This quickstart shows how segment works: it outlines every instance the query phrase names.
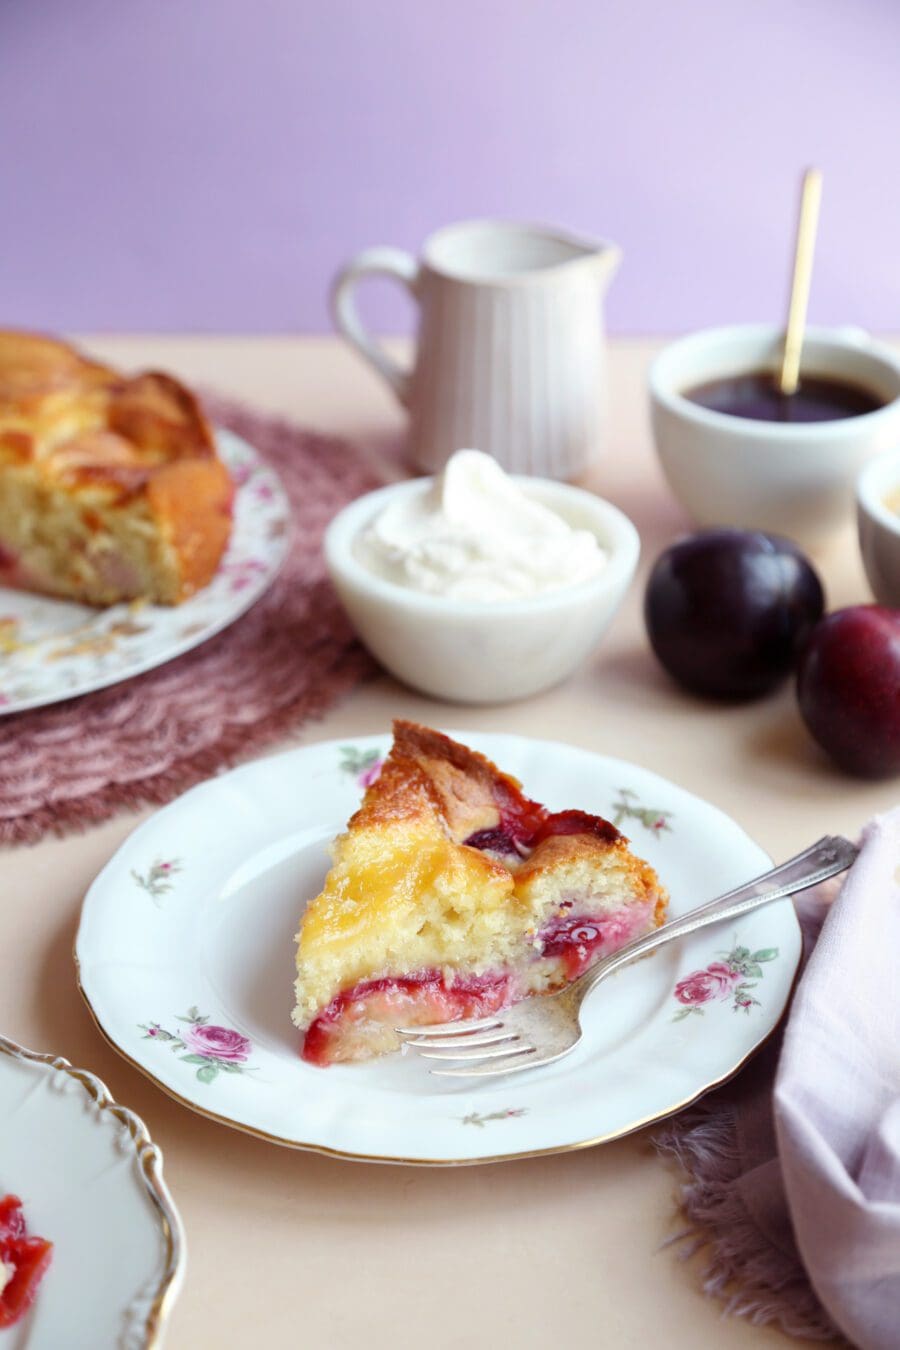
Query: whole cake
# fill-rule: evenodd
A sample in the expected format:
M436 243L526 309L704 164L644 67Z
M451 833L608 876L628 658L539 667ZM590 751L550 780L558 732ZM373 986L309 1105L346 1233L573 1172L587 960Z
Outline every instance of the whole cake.
M193 395L174 378L154 371L128 377L85 357L64 342L34 334L0 330L0 583L96 605L139 599L177 605L211 580L230 535L233 489L229 474L217 455L212 433Z
M399 1048L394 1028L483 1016L530 995L553 991L580 975L595 961L663 922L668 897L652 868L629 851L627 840L606 820L577 810L554 812L525 797L518 782L482 755L440 733L407 721L396 721L392 750L345 832L333 843L333 862L321 893L307 905L298 936L295 1023L304 1034L302 1056L315 1064L364 1059Z

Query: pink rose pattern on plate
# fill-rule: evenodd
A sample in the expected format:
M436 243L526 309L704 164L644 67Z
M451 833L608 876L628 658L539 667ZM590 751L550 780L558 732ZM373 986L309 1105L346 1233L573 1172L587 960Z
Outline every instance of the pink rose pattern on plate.
M735 945L721 960L713 961L705 968L692 973L675 984L674 997L682 1006L673 1016L672 1021L678 1021L694 1014L702 1015L705 1010L701 1005L711 1002L731 1000L732 1011L749 1012L752 1006L759 1006L759 1001L751 994L764 974L763 964L776 959L779 954L779 948L766 948L753 952L747 947Z
M339 750L339 767L342 772L354 777L361 788L366 789L376 781L380 774L384 761L383 753L376 749L364 751L352 745L342 745Z
M229 589L232 594L245 590L255 582L257 578L266 573L267 565L264 560L249 556L231 562L227 557L220 565L217 575L225 578Z
M167 1043L173 1052L188 1051L178 1056L183 1062L196 1066L196 1077L200 1082L208 1085L215 1081L220 1072L237 1073L253 1072L253 1067L246 1062L252 1051L252 1042L236 1030L211 1024L208 1017L202 1016L196 1006L192 1006L185 1017L178 1016L175 1020L186 1025L186 1030L175 1035L155 1022L139 1025L145 1038Z
M506 1108L485 1114L475 1111L459 1118L462 1124L483 1128L490 1122L521 1118L527 1114L527 1108Z
M672 832L672 827L670 823L673 813L669 811L646 807L641 804L637 794L632 789L620 788L613 809L612 823L618 828L626 819L635 819L654 835L659 836L664 832Z
M132 869L131 875L138 886L149 894L158 907L161 897L172 890L172 877L183 869L181 860L176 858L166 860L156 859L144 874Z

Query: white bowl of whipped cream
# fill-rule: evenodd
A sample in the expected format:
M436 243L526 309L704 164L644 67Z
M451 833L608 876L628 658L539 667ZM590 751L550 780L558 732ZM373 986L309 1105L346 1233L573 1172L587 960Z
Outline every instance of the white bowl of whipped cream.
M438 477L396 483L363 496L341 511L328 528L324 547L329 572L349 616L364 644L391 673L415 688L450 702L503 703L535 694L565 679L591 652L613 618L633 577L640 552L637 529L618 508L583 489L545 479L507 475L491 457L475 450L459 450Z

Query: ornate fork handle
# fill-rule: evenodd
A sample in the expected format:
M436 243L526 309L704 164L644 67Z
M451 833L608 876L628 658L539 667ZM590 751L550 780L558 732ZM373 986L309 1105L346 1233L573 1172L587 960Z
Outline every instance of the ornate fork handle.
M633 941L599 962L570 986L568 992L580 1004L597 983L618 968L657 948L699 929L738 916L825 881L850 867L858 855L857 847L841 836L826 836L793 858L747 883Z

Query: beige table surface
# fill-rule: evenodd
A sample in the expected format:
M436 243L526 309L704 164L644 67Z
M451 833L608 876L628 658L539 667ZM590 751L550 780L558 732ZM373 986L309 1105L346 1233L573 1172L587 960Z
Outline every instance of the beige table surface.
M189 1246L187 1281L172 1314L167 1345L173 1350L253 1346L313 1350L462 1350L469 1347L752 1347L788 1342L781 1334L721 1318L719 1305L701 1296L699 1262L682 1263L660 1245L673 1231L674 1172L655 1157L647 1133L581 1153L476 1168L435 1170L355 1164L282 1149L209 1122L171 1101L102 1042L76 992L71 952L82 896L95 874L144 813L119 817L85 834L0 852L0 1030L28 1046L58 1053L100 1074L118 1099L139 1112L164 1151L166 1175L184 1220ZM897 788L849 781L830 768L807 739L789 691L756 705L723 708L697 703L670 686L649 657L640 619L641 583L650 559L688 523L666 491L652 455L643 389L646 364L657 343L631 340L612 344L613 417L608 446L591 482L633 518L643 538L643 572L598 654L565 686L516 706L476 710L432 702L384 677L362 689L294 738L295 743L384 731L396 713L442 725L525 733L572 742L651 767L727 810L773 855L786 855L826 831L853 832L870 814L893 803ZM324 430L346 434L378 453L398 439L403 416L374 376L332 339L104 338L89 343L98 354L124 364L154 363ZM832 606L869 599L850 529L818 557Z

